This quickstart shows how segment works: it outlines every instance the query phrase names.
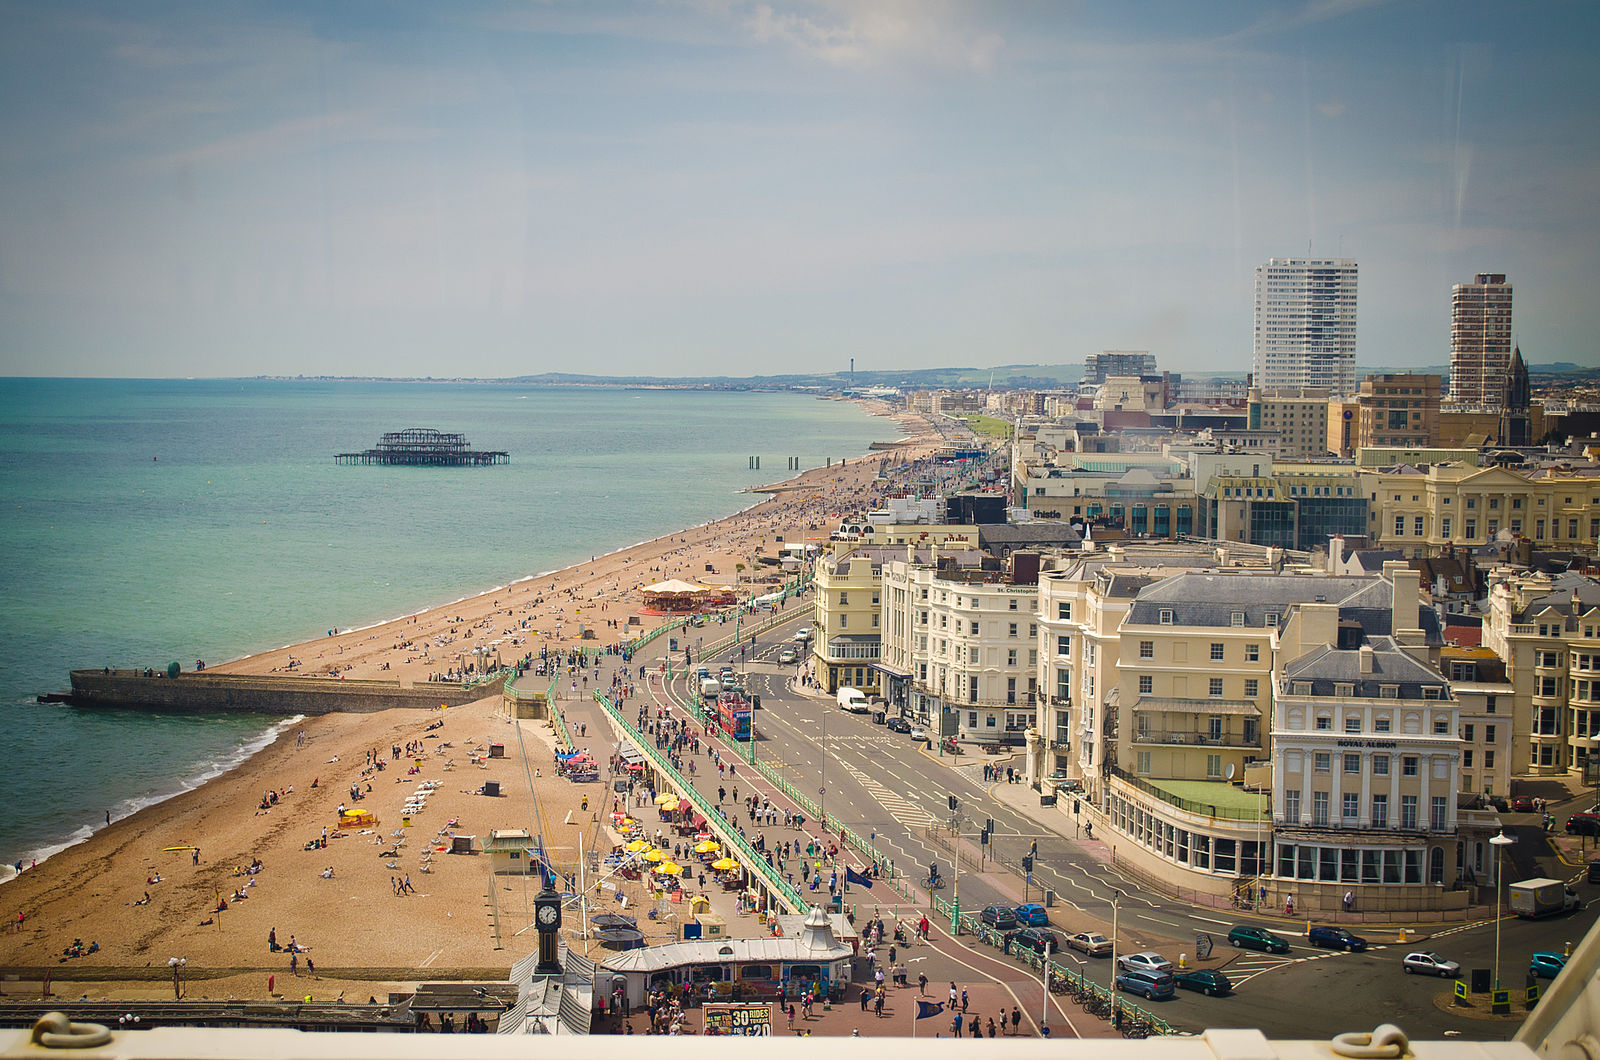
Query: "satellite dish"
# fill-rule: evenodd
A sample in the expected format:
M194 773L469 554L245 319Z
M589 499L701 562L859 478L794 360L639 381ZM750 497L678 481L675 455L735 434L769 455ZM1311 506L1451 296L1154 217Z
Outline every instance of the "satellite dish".
M1235 768L1234 764L1230 763L1225 767L1225 777L1228 781L1232 780L1235 774Z

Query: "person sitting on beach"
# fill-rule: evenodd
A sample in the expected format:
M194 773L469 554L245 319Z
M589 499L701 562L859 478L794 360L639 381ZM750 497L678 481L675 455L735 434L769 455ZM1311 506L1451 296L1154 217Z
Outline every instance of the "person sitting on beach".
M332 878L334 875L334 869L331 865L321 872L321 877L325 879Z

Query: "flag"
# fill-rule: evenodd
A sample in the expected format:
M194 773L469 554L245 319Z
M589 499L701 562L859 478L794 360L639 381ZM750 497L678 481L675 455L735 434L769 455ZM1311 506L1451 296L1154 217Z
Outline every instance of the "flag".
M916 1018L918 1020L942 1014L945 1006L943 1002L930 1002L918 1000L917 1005L917 1014Z
M872 886L873 882L870 878L846 865L846 879L847 883L869 888Z

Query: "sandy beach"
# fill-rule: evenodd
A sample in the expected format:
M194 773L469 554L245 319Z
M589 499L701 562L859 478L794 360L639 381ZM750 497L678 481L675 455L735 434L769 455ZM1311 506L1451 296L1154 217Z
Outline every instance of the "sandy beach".
M148 982L61 989L73 996L170 996L169 957L188 958L189 996L266 997L270 973L279 995L331 997L345 974L364 997L387 983L505 968L532 945L510 935L527 922L521 878L490 877L487 856L461 857L439 850L445 830L486 837L491 829L529 826L529 772L550 761L555 737L547 722L507 720L496 696L441 712L394 710L376 714L321 716L293 724L251 759L201 787L120 820L0 887L7 928L0 936L0 972L42 968L85 982L103 968L109 981L145 968ZM526 654L611 644L646 631L659 619L639 614L637 587L675 576L714 585L747 586L761 556L774 556L784 542L825 538L840 514L880 504L879 468L926 455L939 442L921 419L897 416L912 445L809 472L762 490L771 496L743 513L413 616L213 666L225 672L323 674L422 682L475 656L512 661ZM555 779L547 766L532 780L546 821L592 820L579 799L599 789ZM333 837L340 804L372 810L376 827ZM426 808L401 828L406 799L431 783ZM291 969L287 953L269 951L268 936L307 948ZM504 798L477 794L486 780L499 781ZM484 758L491 741L506 744L506 758ZM98 951L66 958L76 939ZM573 827L549 842L571 844ZM518 746L527 747L527 774Z

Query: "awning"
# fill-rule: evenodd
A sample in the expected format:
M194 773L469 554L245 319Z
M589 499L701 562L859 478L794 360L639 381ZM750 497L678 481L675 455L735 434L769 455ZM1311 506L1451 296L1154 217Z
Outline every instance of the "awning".
M909 670L902 670L880 660L870 662L870 668L877 670L891 677L901 679L910 679L913 675Z
M1259 707L1248 701L1231 701L1216 699L1172 699L1148 697L1141 697L1135 701L1132 709L1136 712L1142 711L1210 715L1229 715L1260 716Z

